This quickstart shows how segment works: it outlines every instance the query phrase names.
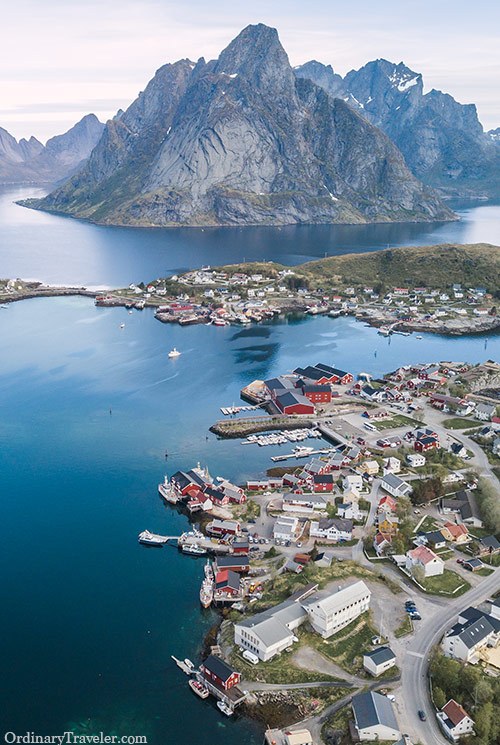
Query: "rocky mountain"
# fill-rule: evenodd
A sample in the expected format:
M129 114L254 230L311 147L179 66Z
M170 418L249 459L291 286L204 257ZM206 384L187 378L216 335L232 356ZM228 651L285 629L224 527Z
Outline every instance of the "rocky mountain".
M23 139L18 141L4 129L0 128L0 183L24 183L28 182L53 183L65 179L77 170L88 157L100 138L104 127L94 114L89 114L65 133L49 139L45 146L32 136L29 140Z
M345 79L334 73L333 68L314 61L294 69L296 77L308 79L356 107L359 113L386 133L402 152L413 174L424 182L450 195L473 196L489 196L500 194L500 154L490 134L485 133L477 115L476 107L472 104L462 105L451 96L434 89L424 95L422 75L411 70L402 63L396 64L380 58L346 74Z
M332 98L317 84L295 76L275 30L261 24L245 28L215 61L194 63L184 59L160 68L146 88L127 110L108 122L101 139L83 168L61 187L39 202L30 201L28 205L65 213L103 223L154 226L313 223L454 219L453 213L411 174L397 148L383 133L342 100Z
M492 141L493 141L495 145L500 146L500 127L493 130L491 130L487 133Z

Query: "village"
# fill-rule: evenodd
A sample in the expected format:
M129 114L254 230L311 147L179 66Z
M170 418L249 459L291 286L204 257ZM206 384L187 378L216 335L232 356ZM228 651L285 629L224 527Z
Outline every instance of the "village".
M500 364L489 362L474 366L454 361L404 366L376 380L319 362L269 380L248 382L240 395L261 410L256 417L248 406L222 408L226 417L214 430L222 437L238 437L246 448L272 445L291 450L284 456L271 456L268 473L238 485L222 477L212 478L207 467L198 466L175 473L158 486L161 499L184 510L197 527L181 536L140 535L144 543L176 542L182 553L207 557L199 594L203 608L216 607L222 620L211 653L197 666L177 661L199 698L214 697L222 713L230 717L238 709L255 716L271 702L287 711L266 730L267 745L341 745L360 741L428 743L437 731L454 742L484 726L500 681L500 595L497 576L500 563L500 512L498 505L500 462ZM438 672L447 664L465 671L490 694L480 703L465 689L451 686ZM312 447L301 444L312 436Z

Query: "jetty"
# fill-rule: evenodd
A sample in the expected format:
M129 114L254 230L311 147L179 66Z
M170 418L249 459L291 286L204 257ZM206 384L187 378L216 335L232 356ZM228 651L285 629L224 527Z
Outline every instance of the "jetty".
M191 676L192 674L197 672L193 664L189 665L184 661L180 660L173 655L171 655L171 658L176 664L186 675Z
M273 456L271 456L271 460L274 462L284 461L290 459L307 458L314 455L329 455L337 452L336 448L324 448L322 449L317 449L313 450L307 449L307 452L302 452L300 451L288 454Z

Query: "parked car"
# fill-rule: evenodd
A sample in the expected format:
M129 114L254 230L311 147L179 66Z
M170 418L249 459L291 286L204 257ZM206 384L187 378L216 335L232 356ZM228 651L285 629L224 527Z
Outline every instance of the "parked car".
M425 712L423 710L419 710L418 713L419 719L422 721L426 721L427 719Z
M300 541L296 543L297 548L301 548L302 546L302 541L301 543Z
M463 558L459 558L455 561L459 564L461 564L461 565L465 563L465 560Z
M414 621L422 620L422 619L421 615L417 612L414 612L410 614L410 617L413 622Z

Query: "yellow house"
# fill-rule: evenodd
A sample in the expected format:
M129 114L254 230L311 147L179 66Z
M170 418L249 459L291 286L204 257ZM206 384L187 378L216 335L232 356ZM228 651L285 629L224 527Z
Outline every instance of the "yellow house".
M399 521L398 518L394 516L385 514L386 515L380 515L378 523L378 528L379 532L392 535L398 532L399 524L398 526Z
M459 544L467 543L470 539L467 527L462 524L458 524L450 522L446 522L440 529L446 540Z
M378 474L379 470L379 466L378 462L374 460L364 461L358 468L358 472L365 473L369 475L374 475Z

